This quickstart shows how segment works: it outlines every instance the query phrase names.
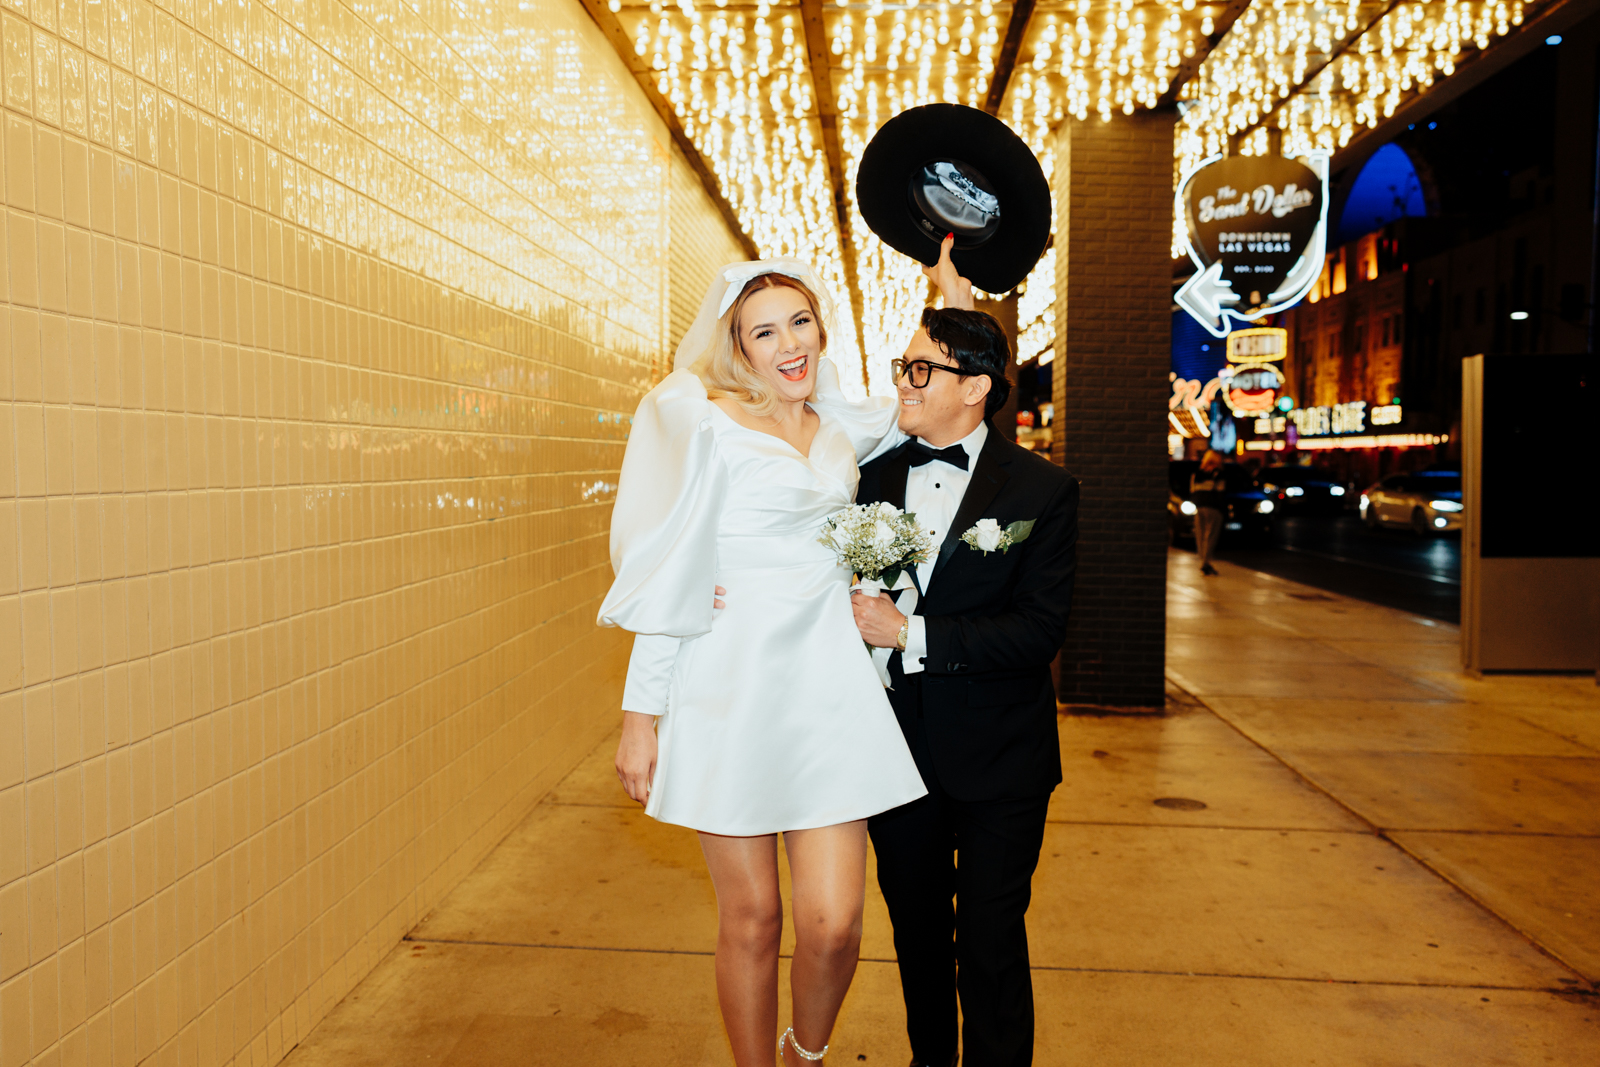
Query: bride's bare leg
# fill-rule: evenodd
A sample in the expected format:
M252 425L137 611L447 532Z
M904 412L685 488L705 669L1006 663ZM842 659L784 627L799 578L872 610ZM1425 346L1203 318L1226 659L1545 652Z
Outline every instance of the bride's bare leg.
M796 945L791 975L794 1010L793 1026L800 1045L813 1052L820 1051L830 1040L835 1020L856 971L861 937L866 853L868 834L865 820L783 834L790 863ZM809 1066L786 1044L785 1063L797 1067Z
M777 1032L778 957L783 915L777 867L776 836L729 837L700 833L699 837L717 895L719 924L715 963L719 1002L737 1067L771 1067Z

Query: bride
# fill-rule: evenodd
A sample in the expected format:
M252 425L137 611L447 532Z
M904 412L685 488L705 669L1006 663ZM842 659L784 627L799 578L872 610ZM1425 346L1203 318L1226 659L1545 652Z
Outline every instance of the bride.
M858 962L869 817L927 793L852 618L849 574L817 540L826 517L852 504L860 463L901 443L894 400L846 401L825 352L834 303L810 266L787 258L729 265L715 276L700 312L675 354L675 369L639 405L625 455L610 537L615 580L601 607L599 622L636 633L623 699L624 725L615 765L625 789L655 819L697 829L718 901L717 985L722 1014L738 1067L768 1064L778 1026L778 954L783 915L778 882L777 837L781 832L790 863L796 944L791 974L794 1022L777 1041L785 1065L820 1061Z

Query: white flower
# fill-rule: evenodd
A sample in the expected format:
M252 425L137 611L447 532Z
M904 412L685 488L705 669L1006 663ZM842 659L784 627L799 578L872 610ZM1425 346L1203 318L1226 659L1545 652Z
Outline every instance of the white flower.
M885 575L892 579L907 567L925 561L933 548L931 535L919 527L913 517L884 502L867 505L852 505L831 516L824 524L819 541L834 551L840 565L865 580L875 580Z
M987 518L978 520L972 531L974 540L978 549L985 552L995 551L1000 548L1004 532L996 520L991 518Z

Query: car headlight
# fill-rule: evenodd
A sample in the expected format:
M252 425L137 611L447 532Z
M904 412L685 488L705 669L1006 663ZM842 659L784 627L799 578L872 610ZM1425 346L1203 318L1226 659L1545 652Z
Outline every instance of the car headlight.
M1335 485L1329 488L1329 493L1331 496L1338 497L1345 495L1346 491L1344 487ZM1365 502L1365 496L1361 499Z
M1195 504L1189 500L1185 500L1180 503L1179 508L1180 512L1185 515L1190 516L1196 515L1198 510Z
M1261 514L1269 514L1273 512L1275 507L1274 503L1270 500L1261 500L1256 506L1255 510Z
M1304 488L1297 486L1291 486L1284 490L1285 495L1292 497L1298 497L1304 495Z
M1441 516L1439 517L1435 517L1432 524L1437 528L1443 528L1448 524L1448 520Z
M1455 513L1460 512L1464 509L1461 502L1445 499L1430 500L1430 506L1434 511Z

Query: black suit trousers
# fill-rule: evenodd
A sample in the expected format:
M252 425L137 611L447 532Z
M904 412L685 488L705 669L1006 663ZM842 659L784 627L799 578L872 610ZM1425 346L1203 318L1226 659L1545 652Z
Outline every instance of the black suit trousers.
M1034 1013L1025 918L1043 836L1049 796L962 802L947 795L934 776L919 722L905 732L930 794L868 820L876 857L879 883L891 916L907 1015L907 1029L915 1060L929 1064L948 1064L957 1049L957 997L962 1011L962 1061L965 1067L1029 1067L1033 1058ZM916 687L914 675L900 684Z

